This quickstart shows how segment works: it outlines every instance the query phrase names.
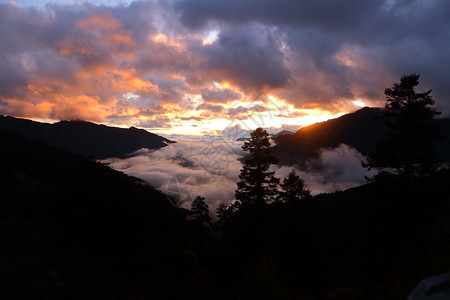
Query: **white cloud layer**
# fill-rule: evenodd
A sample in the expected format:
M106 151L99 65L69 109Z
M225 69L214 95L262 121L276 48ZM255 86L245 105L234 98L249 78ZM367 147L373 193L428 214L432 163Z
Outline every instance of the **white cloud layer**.
M243 154L241 148L242 142L205 138L185 138L185 139L156 151L142 149L136 152L131 157L124 159L112 158L101 161L106 165L132 176L141 178L152 186L177 199L182 207L189 208L191 200L198 194L205 197L213 214L219 202L230 203L234 198L234 193L242 165L239 160ZM310 167L308 171L302 170L297 166L272 166L276 176L282 180L293 168L304 179L307 186L314 194L343 190L363 184L365 180L364 175L368 175L367 171L362 166L363 155L346 145L342 145L332 150L321 150L320 158L314 161L309 162Z

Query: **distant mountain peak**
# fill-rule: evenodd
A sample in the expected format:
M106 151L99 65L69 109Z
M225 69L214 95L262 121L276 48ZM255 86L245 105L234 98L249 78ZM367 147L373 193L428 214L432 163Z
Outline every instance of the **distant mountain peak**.
M283 130L277 133L272 135L272 138L275 139L282 135L292 135L296 133L291 131L285 130Z
M145 130L134 127L126 128L113 127L81 120L71 121L63 120L53 124L37 122L30 120L17 118L9 116L0 116L0 127L22 136L36 140L88 157L93 157L99 159L114 157L124 157L128 154L142 148L154 149L158 149L174 142Z

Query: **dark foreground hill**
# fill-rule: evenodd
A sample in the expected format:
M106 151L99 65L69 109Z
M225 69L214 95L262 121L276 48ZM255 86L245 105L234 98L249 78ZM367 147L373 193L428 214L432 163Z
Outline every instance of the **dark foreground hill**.
M24 138L0 129L0 269L0 299L141 299L158 298L158 294L170 298L179 298L179 291L186 293L185 285L190 284L198 265L194 258L195 254L189 232L184 229L185 210L172 206L165 195L139 181L88 159L42 143Z
M0 127L27 138L33 139L88 157L93 157L98 159L102 159L112 157L123 157L127 154L142 148L154 149L158 149L165 146L172 141L142 129L132 127L128 129L98 125L93 123L81 121L63 121L53 124L36 122L29 120L16 118L8 116L0 116Z
M241 299L405 299L422 279L450 272L450 221L448 217L450 213L450 173L446 170L427 178L402 180L362 186L342 192L320 195L294 203L267 206L264 210L242 211L223 231L219 258L223 286L233 286ZM430 289L430 295L438 294L444 290L448 292L450 284Z
M366 107L353 113L347 114L335 119L313 124L302 128L293 135L281 135L276 140L277 145L272 148L273 153L277 156L281 164L289 164L302 163L307 159L314 156L320 148L336 148L342 143L354 148L360 152L366 154L374 150L376 146L384 137L387 131L387 127L383 118L382 109ZM446 161L450 161L450 119L434 119L433 123L441 132L444 136L443 140L438 141L436 147L436 152L439 157Z
M336 193L320 195L294 203L267 205L237 212L228 224L213 234L200 230L186 220L186 211L172 206L164 195L139 181L88 159L42 143L26 139L0 129L0 266L0 299L404 299L421 279L450 271L450 185L450 173L446 169L426 178L375 183ZM444 286L433 292L448 288Z

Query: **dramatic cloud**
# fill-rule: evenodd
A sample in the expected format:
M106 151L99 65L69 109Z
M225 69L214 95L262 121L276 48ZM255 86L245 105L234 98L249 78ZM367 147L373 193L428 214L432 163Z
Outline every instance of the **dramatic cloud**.
M229 203L234 200L234 194L242 165L239 160L243 155L241 148L242 143L223 137L184 140L156 151L151 151L143 149L134 153L130 158L122 159L113 158L102 161L107 165L130 175L141 178L153 186L176 199L182 207L189 208L192 200L198 195L205 196L212 213L220 202ZM371 175L362 166L363 156L354 149L342 144L336 149L322 150L319 159L306 163L311 166L306 169L301 169L297 166L271 166L276 176L281 179L285 177L294 169L304 179L307 186L314 194L344 190L365 183L364 175Z
M0 113L23 117L45 119L82 119L119 125L135 125L161 132L201 133L224 129L233 120L249 119L251 114L270 112L262 109L250 110L262 90L269 97L259 104L267 108L273 103L282 108L276 121L265 126L300 125L310 123L311 115L333 116L356 110L362 105L379 106L385 104L384 89L399 81L401 75L412 72L421 73L420 90L432 88L437 108L450 116L450 91L448 67L450 63L450 2L446 0L377 0L371 1L349 0L276 0L243 0L105 1L96 0L79 4L69 0L51 4L31 0L15 3L0 3Z

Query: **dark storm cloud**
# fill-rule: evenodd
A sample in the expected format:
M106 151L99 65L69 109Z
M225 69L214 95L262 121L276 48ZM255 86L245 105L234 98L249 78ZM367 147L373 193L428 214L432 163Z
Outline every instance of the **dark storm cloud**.
M295 25L328 27L339 28L353 28L379 8L382 1L373 1L345 0L341 1L327 0L318 1L310 0L303 1L293 0L266 0L262 1L254 0L221 0L217 1L199 0L183 0L176 3L176 8L181 14L181 19L184 24L192 28L198 28L204 26L211 21L217 21L239 23L247 23L251 21L258 21L262 23L280 24L290 26Z
M13 5L5 5L0 5L0 34L1 38L0 47L0 92L3 95L12 96L21 87L27 84L27 79L32 75L38 72L47 76L65 76L68 81L70 77L65 71L71 64L71 60L57 57L57 52L49 47L54 40L63 39L59 31L48 30L49 16L41 13L33 9L25 10ZM47 56L53 56L54 59L50 65ZM58 70L64 71L59 74Z
M268 28L276 28L283 39L282 47L278 47L289 59L288 68L291 76L281 76L284 80L275 81L287 88L279 93L298 106L314 103L330 108L340 105L332 100L363 98L374 101L373 104L384 104L383 90L399 80L402 74L414 72L421 73L423 89L433 88L433 94L439 106L450 108L448 95L450 90L448 70L450 47L450 2L445 0L428 1L416 0L388 0L370 1L348 0L343 1L325 0L285 0L279 1L235 0L227 1L183 0L176 3L176 8L184 25L195 30L212 26L240 28L243 33L256 24L263 24ZM242 64L242 69L247 69L248 65ZM280 61L272 61L281 66ZM246 45L240 41L235 44Z
M277 30L258 25L249 25L243 31L241 27L229 26L222 29L217 42L207 47L198 47L194 52L198 54L201 60L201 65L204 71L211 74L216 78L228 81L240 87L242 90L256 93L265 87L270 88L278 88L284 86L288 83L290 77L290 73L285 64L283 52L280 50L281 44Z

